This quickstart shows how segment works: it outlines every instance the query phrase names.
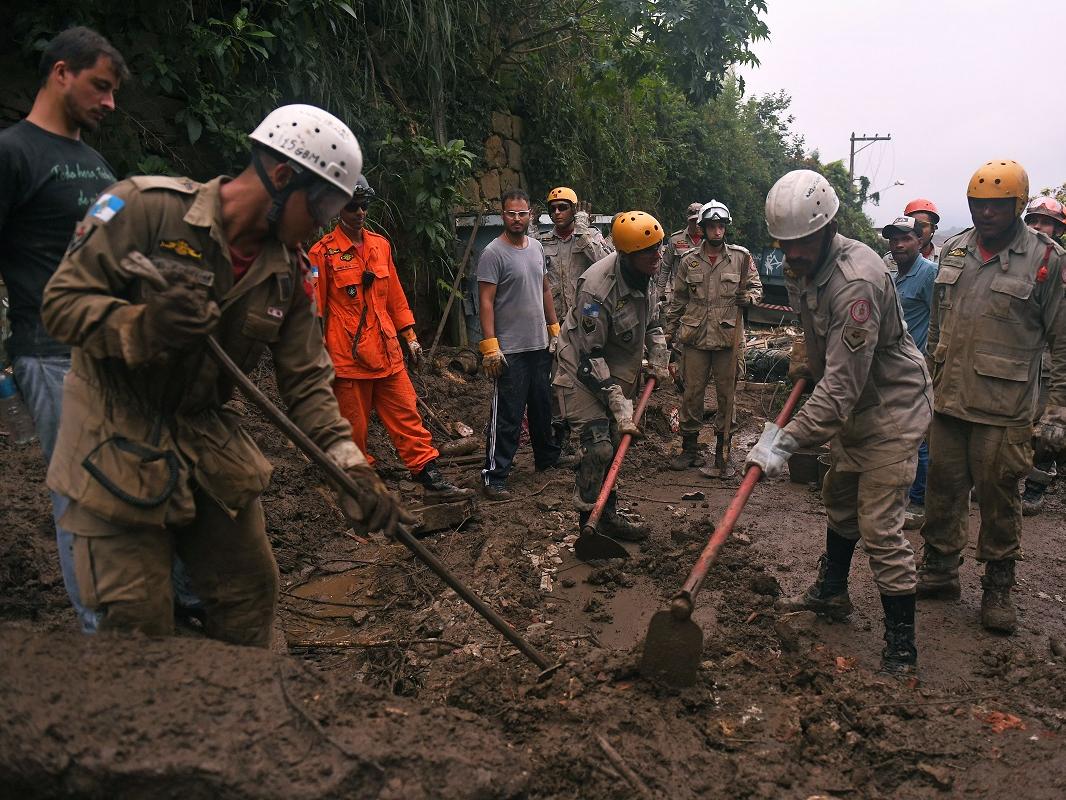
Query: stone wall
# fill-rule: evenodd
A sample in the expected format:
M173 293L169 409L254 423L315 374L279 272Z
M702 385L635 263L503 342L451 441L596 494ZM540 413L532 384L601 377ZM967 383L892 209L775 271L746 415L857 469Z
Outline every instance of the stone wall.
M463 200L468 208L489 208L498 211L500 195L509 188L528 188L522 168L522 149L523 123L520 118L505 112L493 112L491 116L491 132L484 142L484 168L478 171L463 187Z

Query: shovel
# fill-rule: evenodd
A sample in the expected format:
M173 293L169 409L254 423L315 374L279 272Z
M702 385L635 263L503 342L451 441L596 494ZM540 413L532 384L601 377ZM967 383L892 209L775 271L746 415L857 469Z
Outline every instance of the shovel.
M597 526L618 476L622 462L632 439L631 434L623 434L599 495L590 515L575 543L575 554L580 561L615 558L629 558L629 552L616 540L597 531ZM648 378L634 413L634 423L639 423L656 383L654 378Z
M264 413L279 430L283 433L338 485L356 499L359 493L354 481L275 405L255 385L232 360L213 336L208 336L207 342L212 354L225 374L235 381L245 396ZM469 588L463 583L427 548L402 526L398 526L394 536L479 614L495 628L524 655L541 669L540 680L553 672L558 666L553 667L547 658L522 637Z
M695 600L706 574L732 530L763 470L754 464L746 473L735 496L702 552L681 590L673 596L669 610L662 610L653 615L645 641L640 670L645 677L673 686L681 687L694 685L703 648L703 631L691 618ZM801 379L795 385L775 422L779 426L784 426L794 412L806 382Z

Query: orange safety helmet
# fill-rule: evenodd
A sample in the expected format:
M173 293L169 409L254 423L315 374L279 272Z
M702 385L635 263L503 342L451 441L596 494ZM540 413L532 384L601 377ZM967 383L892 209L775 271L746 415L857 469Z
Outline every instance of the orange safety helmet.
M648 213L636 210L621 213L615 216L612 226L612 238L617 250L624 254L629 254L643 250L661 243L664 237L664 231L658 220Z
M939 223L940 217L937 207L932 201L924 198L916 198L908 203L904 210L904 216L913 216L913 212L919 211L929 213L933 218L934 225Z
M1028 202L1029 180L1026 170L1015 160L1004 159L989 161L977 169L970 180L967 191L967 198L989 199L1011 198L1015 200L1015 214L1020 217Z
M547 196L548 203L555 202L569 202L574 205L577 205L578 199L576 192L572 189L568 187L556 187L551 190Z

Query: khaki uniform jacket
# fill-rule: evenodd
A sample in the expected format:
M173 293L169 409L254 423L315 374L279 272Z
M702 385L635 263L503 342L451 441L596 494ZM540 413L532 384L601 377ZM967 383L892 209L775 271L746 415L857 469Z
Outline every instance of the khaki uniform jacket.
M593 393L578 377L579 364L589 358L603 358L613 378L620 384L626 396L631 398L639 374L645 346L650 345L649 322L654 314L651 305L654 293L650 286L647 293L631 288L622 277L618 254L611 254L592 265L578 280L576 301L562 325L558 350L556 374L553 382L555 386L582 391L593 397ZM606 407L604 398L596 394L595 401Z
M658 271L653 279L658 290L658 296L665 299L672 291L674 276L682 258L688 253L700 247L699 242L693 242L689 236L687 227L671 234L667 239L663 249L660 266Z
M352 434L331 391L333 371L325 351L299 257L272 239L236 285L222 226L219 193L224 177L203 185L181 178L137 177L112 185L90 210L44 293L43 319L51 335L73 346L72 368L65 381L62 416L57 445L48 473L48 486L98 518L121 525L181 525L194 519L193 484L198 485L233 515L256 498L268 484L272 467L240 424L240 413L224 406L233 394L233 385L221 372L205 347L186 353L152 353L142 333L146 282L130 274L120 262L130 251L171 259L213 274L211 293L223 312L214 334L233 360L249 373L267 349L272 353L279 393L293 420L323 449Z
M727 349L732 348L737 319L737 302L738 296L754 304L762 299L762 284L752 256L746 248L726 242L723 254L712 262L704 246L689 251L681 260L673 280L673 293L665 316L664 331L679 343L705 350Z
M935 283L927 349L931 362L936 411L975 423L1003 426L1030 425L1036 410L1042 354L1047 343L1051 342L1051 371L1048 399L1050 405L1066 405L1066 331L1062 330L1066 314L1063 310L1063 284L1066 279L1066 254L1048 236L1035 232L1019 221L1016 235L1009 245L989 262L982 264L975 231L971 228L950 239L944 246Z
M559 320L563 319L574 304L578 277L591 265L613 252L613 247L607 244L598 228L576 225L572 234L566 241L556 234L554 226L536 235L545 252L549 282L551 287L554 306Z
M907 331L892 277L879 255L862 243L837 235L822 266L810 281L785 277L792 308L798 309L805 334L808 364L818 383L810 397L785 429L803 448L831 440L835 467L840 472L862 472L891 464L913 456L931 421L932 396L930 379L922 357Z

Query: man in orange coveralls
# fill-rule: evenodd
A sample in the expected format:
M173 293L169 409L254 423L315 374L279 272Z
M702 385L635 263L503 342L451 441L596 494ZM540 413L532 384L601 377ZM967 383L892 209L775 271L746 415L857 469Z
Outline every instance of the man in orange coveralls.
M401 336L412 364L418 366L424 358L414 330L414 320L396 272L388 239L363 228L369 206L376 194L361 175L352 199L341 212L338 226L310 248L309 259L318 270L317 300L324 322L326 348L337 372L333 387L342 414L351 424L355 443L373 464L373 459L366 446L370 410L375 410L415 481L424 486L425 500L431 503L449 502L472 496L472 490L458 487L446 482L437 464L438 453L418 413L415 391L405 368Z

